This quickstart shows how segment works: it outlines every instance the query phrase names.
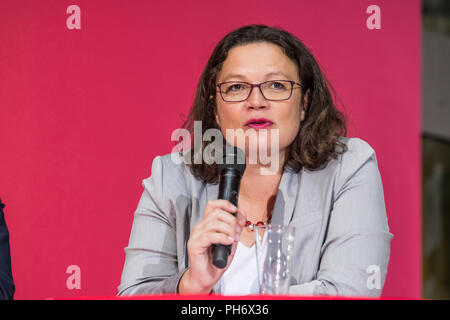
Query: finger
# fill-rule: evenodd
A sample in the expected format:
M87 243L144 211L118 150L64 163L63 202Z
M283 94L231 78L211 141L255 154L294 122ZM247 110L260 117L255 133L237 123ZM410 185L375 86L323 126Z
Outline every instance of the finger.
M216 209L221 209L227 212L231 213L235 213L237 210L236 206L235 206L230 202L226 200L220 199L216 199L218 200L212 200L208 201L205 210L205 215L209 214Z
M212 232L210 233L205 233L201 235L195 239L190 239L188 242L188 252L196 254L200 254L208 251L213 244L231 245L234 241L234 239L225 234L221 233Z
M247 216L245 212L245 211L242 210L242 208L238 208L236 216L238 224L243 228L244 227L247 220Z
M220 212L217 212L213 215L210 216L213 217L230 225L237 235L240 236L241 232L245 225L246 219L244 219L240 221L237 219L235 215L225 212L220 210ZM238 236L237 241L240 241ZM235 237L235 235L232 236Z
M209 215L205 217L197 224L193 228L191 235L194 237L201 235L208 232L220 232L224 233L233 238L235 238L236 234L239 230L237 220L234 215L221 209L215 208Z
M238 221L235 215L236 214L230 213L221 209L214 209L215 212L211 214L211 218L214 219L216 219L224 222L234 227L237 223Z
M214 232L226 234L228 236L234 239L235 239L237 231L235 225L236 224L231 224L224 222L220 220L212 220L208 225L206 229L207 232Z
M210 246L213 244L217 244L230 245L234 242L233 238L227 235L222 233L213 232L204 235L205 246Z

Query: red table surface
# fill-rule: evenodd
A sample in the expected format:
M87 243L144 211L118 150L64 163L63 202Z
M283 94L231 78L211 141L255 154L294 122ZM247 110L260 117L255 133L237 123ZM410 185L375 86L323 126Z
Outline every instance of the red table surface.
M401 298L388 298L384 297L380 298L368 297L356 297L334 296L307 296L285 295L287 296L279 295L249 295L235 296L213 295L187 295L165 294L163 295L145 295L123 296L97 296L75 297L58 299L60 298L53 298L59 300L406 300Z

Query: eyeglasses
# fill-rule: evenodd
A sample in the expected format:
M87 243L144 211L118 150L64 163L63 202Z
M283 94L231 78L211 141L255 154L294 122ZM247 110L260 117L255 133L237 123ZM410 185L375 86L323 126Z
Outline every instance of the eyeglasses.
M217 84L222 98L226 102L241 102L246 100L250 97L253 87L258 87L261 93L266 100L275 101L290 100L295 83L296 84L303 88L303 85L290 80L270 80L257 84L251 84L246 82L234 81L224 82Z

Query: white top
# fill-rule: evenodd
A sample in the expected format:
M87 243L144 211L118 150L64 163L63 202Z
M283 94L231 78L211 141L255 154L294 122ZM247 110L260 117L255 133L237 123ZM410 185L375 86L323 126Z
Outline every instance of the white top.
M237 295L258 294L259 292L258 276L256 256L256 245L254 245L250 248L246 246L239 241L237 247L234 258L229 267L222 276L221 281L220 290L222 295Z
M236 250L233 260L227 270L225 271L220 280L220 293L223 295L240 295L259 294L258 269L256 255L257 251L257 247L256 243L250 248L246 246L239 241ZM266 247L266 237L263 236L262 246Z

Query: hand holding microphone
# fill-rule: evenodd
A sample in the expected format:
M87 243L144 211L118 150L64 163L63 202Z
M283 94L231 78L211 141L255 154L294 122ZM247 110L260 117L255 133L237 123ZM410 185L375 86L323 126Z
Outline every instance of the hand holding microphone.
M223 157L223 163L218 165L219 177L219 186L218 199L222 199L230 201L233 205L237 206L241 179L244 173L246 165L245 162L245 156L242 150L236 147L231 147L227 144L225 155ZM213 264L219 268L223 268L227 265L228 257L231 252L231 247L228 245L218 244L213 246L212 250L213 254Z
M190 266L179 281L178 292L186 294L206 294L210 292L232 261L240 234L245 225L246 214L237 209L240 181L245 169L245 157L242 151L235 147L227 148L228 152L224 152L223 163L219 165L219 185L218 200L212 200L207 202L202 219L193 228L187 244L187 248Z

